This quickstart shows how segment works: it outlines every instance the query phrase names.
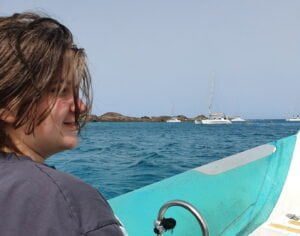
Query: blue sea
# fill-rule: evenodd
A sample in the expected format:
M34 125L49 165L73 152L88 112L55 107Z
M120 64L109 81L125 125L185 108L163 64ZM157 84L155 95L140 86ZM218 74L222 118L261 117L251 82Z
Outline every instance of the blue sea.
M300 122L287 122L283 120L253 120L243 123L236 123L229 125L196 125L192 122L176 123L99 123L90 123L86 125L81 134L79 147L60 153L47 160L47 164L54 165L57 169L74 175L98 189L108 199L158 181L185 171L227 156L297 133L300 128Z

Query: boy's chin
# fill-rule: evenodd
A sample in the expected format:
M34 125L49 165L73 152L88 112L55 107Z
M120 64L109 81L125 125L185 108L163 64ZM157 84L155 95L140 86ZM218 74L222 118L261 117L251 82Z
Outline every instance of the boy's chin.
M69 137L64 140L64 143L62 148L65 150L71 149L75 148L78 144L78 140L77 136L75 137Z

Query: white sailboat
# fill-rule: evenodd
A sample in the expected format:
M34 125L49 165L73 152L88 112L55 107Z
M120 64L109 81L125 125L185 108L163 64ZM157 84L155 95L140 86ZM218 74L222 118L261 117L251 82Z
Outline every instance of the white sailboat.
M296 122L300 122L300 115L296 115L298 116L294 116L290 118L286 119L286 121Z
M167 123L179 123L182 121L176 116L174 116L174 103L172 103L172 107L171 112L172 115L170 119L166 120Z
M203 123L201 124L231 124L232 122L228 119L227 118L224 113L210 113L208 119L200 121Z
M208 119L198 120L197 119L193 122L196 124L231 124L232 122L226 117L224 113L218 112L212 112L211 110L213 102L214 92L215 87L214 82L214 74L213 72L212 81L211 94L210 98L209 111Z

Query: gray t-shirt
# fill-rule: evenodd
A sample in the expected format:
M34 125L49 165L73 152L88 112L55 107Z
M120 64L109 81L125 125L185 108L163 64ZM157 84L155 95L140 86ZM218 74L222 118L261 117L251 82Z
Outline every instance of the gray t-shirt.
M77 236L81 235L92 236L123 236L119 221L115 217L110 207L107 202L95 189L76 178L70 175L61 172L42 164L37 163L26 157L18 157L14 154L6 154L0 153L0 235L7 236Z

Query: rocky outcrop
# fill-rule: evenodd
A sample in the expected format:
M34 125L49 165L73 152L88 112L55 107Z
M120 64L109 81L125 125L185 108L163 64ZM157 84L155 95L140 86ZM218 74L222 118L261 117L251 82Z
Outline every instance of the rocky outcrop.
M183 115L178 115L177 118L178 119L182 121L188 121L189 119L189 118Z
M139 121L139 118L133 117L125 116L119 113L112 112L108 112L98 117L98 121L107 122L130 122Z
M87 117L87 121L92 122L97 122L98 120L98 116L94 115L91 115Z
M126 116L119 113L113 112L108 112L100 116L95 115L91 115L87 117L87 121L92 122L165 122L172 117L170 116L148 116L136 117ZM182 121L192 121L196 118L189 118L183 115L178 115L177 118L178 119ZM196 117L206 117L202 115L198 116Z
M196 117L192 119L195 120L203 120L207 119L207 117L203 115L198 115L200 116L196 116Z
M155 116L151 117L151 120L154 122L166 122L169 118L170 120L171 116Z

